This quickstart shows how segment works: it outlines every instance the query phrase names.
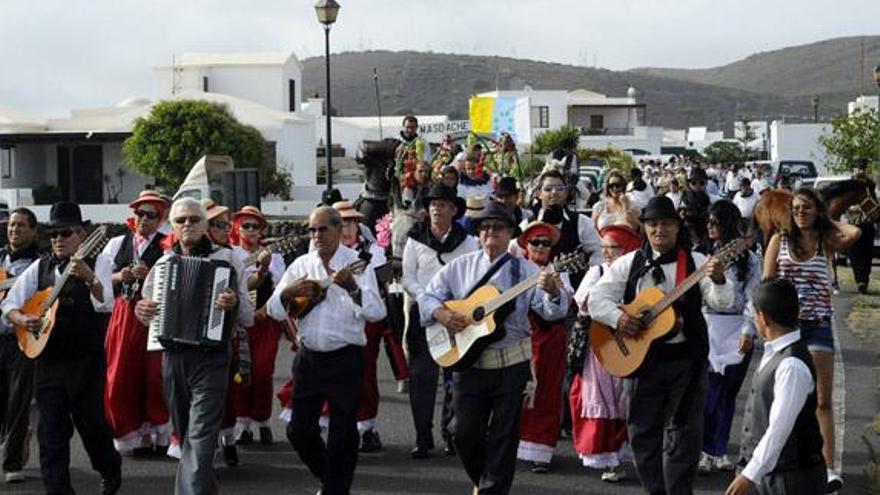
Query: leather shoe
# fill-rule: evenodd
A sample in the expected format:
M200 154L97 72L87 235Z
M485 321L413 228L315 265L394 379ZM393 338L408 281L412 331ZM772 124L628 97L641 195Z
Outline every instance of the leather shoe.
M444 449L444 454L447 456L453 456L457 455L457 451L454 445L450 442L449 441Z
M117 493L121 485L121 471L108 478L102 478L101 485L101 491L102 495L113 495Z
M372 453L379 452L382 448L381 440L378 433L374 430L368 430L363 433L361 437L361 444L359 450L362 453Z
M421 459L426 459L430 457L430 453L428 449L416 446L410 451L410 455L412 459L420 460Z
M259 430L260 441L261 445L270 446L274 444L274 440L271 428L266 426L261 426Z

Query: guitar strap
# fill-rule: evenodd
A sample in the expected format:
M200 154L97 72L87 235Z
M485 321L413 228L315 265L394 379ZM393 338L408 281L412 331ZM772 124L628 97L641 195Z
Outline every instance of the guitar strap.
M509 253L505 253L475 284L466 294L465 298L470 296L480 288L487 284L491 277L495 275L512 257Z

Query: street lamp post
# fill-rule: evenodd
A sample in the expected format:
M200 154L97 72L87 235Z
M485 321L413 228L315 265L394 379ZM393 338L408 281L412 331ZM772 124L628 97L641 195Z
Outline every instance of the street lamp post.
M813 109L814 117L814 123L818 123L818 111L820 100L819 96L813 96L811 100L811 104Z
M333 188L332 171L332 158L331 101L330 60L330 44L329 39L331 26L336 20L340 6L335 0L320 0L315 5L315 9L319 22L324 25L325 33L325 56L326 78L326 189L322 196L322 202L329 205L338 200L342 200L339 192Z

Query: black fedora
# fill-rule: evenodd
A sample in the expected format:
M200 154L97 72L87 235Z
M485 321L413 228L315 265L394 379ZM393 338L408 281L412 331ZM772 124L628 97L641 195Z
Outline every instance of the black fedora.
M708 175L705 169L704 169L695 165L692 169L688 178L688 182L696 180L708 181Z
M88 221L83 221L79 205L71 202L62 201L55 203L51 206L49 217L49 222L46 224L47 228L54 229L68 227L80 227L88 225Z
M640 219L642 222L650 220L667 219L680 219L680 218L671 199L665 196L656 196L651 198L643 209L641 213Z
M518 233L518 227L514 218L514 217L509 208L498 202L490 201L482 211L475 219L475 224L478 228L481 223L486 220L501 220L506 223Z
M431 187L427 194L421 198L422 205L425 209L429 209L429 205L432 200L444 200L452 202L457 209L454 219L458 219L464 215L466 208L466 203L464 199L458 196L456 188L452 188L438 183Z
M499 180L496 188L494 193L496 197L500 196L504 196L513 195L517 194L517 185L515 177L504 177Z

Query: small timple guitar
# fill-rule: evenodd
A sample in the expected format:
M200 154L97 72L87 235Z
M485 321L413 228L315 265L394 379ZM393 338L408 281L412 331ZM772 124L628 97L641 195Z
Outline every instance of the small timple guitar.
M452 311L470 317L472 323L460 332L453 332L438 322L426 328L426 338L432 358L441 366L451 368L456 371L463 371L471 367L486 347L499 337L495 335L496 325L494 313L501 307L538 283L540 276L543 271L556 272L577 271L581 270L588 264L583 253L572 253L567 255L562 255L540 272L520 282L502 293L495 287L489 284L482 286L465 299L459 300L450 300L443 303L444 307Z
M303 317L326 298L328 288L333 284L332 279L327 278L322 280L301 280L297 282L298 286L297 290L288 304L287 310L290 318L298 319ZM369 260L359 259L343 267L349 270L354 274L360 274L369 264Z
M23 326L16 326L15 330L20 350L29 358L34 359L42 353L47 344L53 328L58 307L58 299L70 276L71 265L69 262L61 276L57 277L54 285L35 293L20 309L23 314L39 316L42 320L42 324L40 328L33 331ZM98 255L107 242L107 226L99 226L83 241L72 258L87 259Z
M649 287L641 291L631 302L620 307L627 314L640 318L645 329L642 333L635 337L629 337L622 334L615 328L604 325L593 318L589 330L589 342L592 351L605 369L614 376L625 377L635 372L644 361L652 342L663 337L676 328L677 316L672 305L703 278L709 273L705 263L666 295L657 287ZM726 267L749 249L754 236L731 241L718 251L713 257L719 260Z

